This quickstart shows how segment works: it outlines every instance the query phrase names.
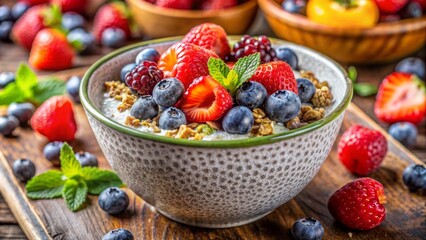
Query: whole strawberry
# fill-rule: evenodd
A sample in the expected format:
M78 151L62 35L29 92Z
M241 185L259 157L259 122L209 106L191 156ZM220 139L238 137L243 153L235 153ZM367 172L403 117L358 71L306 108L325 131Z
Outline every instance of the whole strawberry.
M236 0L205 0L207 1L202 1L201 8L203 10L220 10L236 6L237 4L238 6L238 1Z
M290 66L286 63L282 61L276 61L274 62L264 63L259 66L255 73L250 80L258 82L262 84L266 89L269 95L279 90L288 90L292 91L297 94L298 90L296 79L292 70Z
M25 0L21 1L24 2L30 5L31 6L33 6L47 3L50 1L48 0Z
M97 12L94 19L93 26L93 33L97 42L100 43L103 31L109 28L118 28L122 29L125 33L127 39L131 39L131 33L129 19L129 14L128 10L126 6L123 2L112 2L102 6Z
M88 3L88 0L50 0L50 3L59 5L63 13L64 12L73 12L84 13L85 10Z
M369 230L379 225L384 221L386 214L386 210L383 204L387 203L382 184L375 180L370 178L361 178L347 184L335 192L330 198L328 202L328 208L332 216L338 221L347 227L359 230Z
M220 58L224 59L230 52L230 48L225 30L220 26L216 24L210 23L205 23L196 26L189 31L185 36L181 42L186 43L191 43L205 48L214 51L218 54Z
M181 81L184 85L186 89L197 77L209 75L208 65L207 64L210 57L219 58L215 52L209 50L190 43L176 43L163 53L158 63L158 68L164 72L164 77L175 77Z
M77 126L75 121L72 103L72 101L66 97L62 96L56 96L49 99L42 104L36 111L31 119L31 125L34 130L48 138L49 141L71 141L75 139L75 134L77 130Z
M65 34L59 31L59 30L47 28L48 29L44 29L38 33L34 41L33 46L30 53L29 59L29 63L35 68L41 70L61 70L71 68L73 64L73 59L75 54L74 50L68 42Z
M409 1L410 0L375 0L380 11L380 12L385 13L391 14L396 13L402 9Z
M193 0L157 0L155 3L157 6L167 8L178 9L185 10L189 10L192 8L193 4Z
M387 152L387 140L380 132L359 125L355 125L347 130L341 137L338 146L338 150L339 158L346 168L353 173L360 175L367 175L379 168Z
M47 27L52 26L54 27L59 25L61 21L61 14L59 8L55 7L50 7L46 5L39 5L31 8L26 11L19 19L15 24L12 29L11 35L14 42L22 46L28 50L30 50L33 42L38 32Z

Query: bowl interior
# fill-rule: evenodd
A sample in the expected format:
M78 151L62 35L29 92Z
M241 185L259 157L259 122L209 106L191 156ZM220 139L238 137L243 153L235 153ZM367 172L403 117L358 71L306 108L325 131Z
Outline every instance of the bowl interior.
M327 124L341 114L350 102L352 95L352 87L343 68L332 60L314 51L304 47L277 39L272 39L273 46L283 46L291 48L298 56L300 70L312 71L318 79L322 81L327 80L331 88L334 98L332 105L327 110L324 118L307 126L286 132L268 136L237 140L215 141L197 141L182 139L174 139L148 133L144 133L132 128L120 124L106 117L101 111L101 105L104 94L104 84L106 81L119 80L119 73L122 67L127 64L133 62L137 54L143 49L149 47L155 48L161 53L181 38L167 38L157 40L144 42L132 45L118 50L106 56L93 65L86 74L83 79L80 91L83 106L90 114L102 122L117 130L131 135L158 141L174 144L180 144L201 147L235 147L248 146L273 142L288 138L309 132ZM232 42L240 38L240 36L229 37Z

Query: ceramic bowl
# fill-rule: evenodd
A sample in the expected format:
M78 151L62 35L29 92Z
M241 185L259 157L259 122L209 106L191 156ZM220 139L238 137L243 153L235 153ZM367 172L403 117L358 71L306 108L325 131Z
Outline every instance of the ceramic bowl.
M198 141L182 139L175 139L142 132L118 123L105 116L100 110L101 103L104 93L104 82L119 79L119 73L122 66L133 61L138 52L145 47L154 47L161 53L179 39L171 38L144 42L120 49L104 57L93 65L84 76L80 90L81 100L90 124L102 150L110 164L129 188L164 215L176 221L194 226L213 228L232 227L252 222L266 215L298 194L313 178L328 155L337 135L343 119L345 110L352 98L352 86L343 69L332 60L307 48L274 39L272 43L292 48L298 56L301 69L312 70L319 79L328 80L335 98L325 118L302 128L274 135L239 140L215 141Z
M217 11L185 10L170 9L158 7L142 0L126 0L134 20L143 34L145 34L152 38L168 37L173 36L184 35L193 27L202 23L209 22L215 23L222 26L228 34L243 34L251 25L255 17L257 10L257 0L250 0L240 5L223 10Z
M283 11L279 3L283 0L258 0L259 6L263 12L269 24L276 35L286 40L306 46L326 54L336 60L342 62L354 64L370 64L390 62L407 56L417 51L426 45L426 16L415 19L408 19L396 22L388 23L381 23L372 28L364 29L356 29L352 28L348 29L336 28L315 23L309 20L304 16Z

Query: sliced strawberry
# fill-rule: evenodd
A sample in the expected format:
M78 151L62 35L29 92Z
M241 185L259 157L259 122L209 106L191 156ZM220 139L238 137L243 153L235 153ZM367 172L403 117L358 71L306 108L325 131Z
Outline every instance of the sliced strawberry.
M396 72L387 76L382 83L377 94L374 109L376 116L381 120L388 123L392 123L406 121L415 124L419 124L426 117L426 98L425 85L414 75Z
M208 65L207 64L210 57L218 58L217 54L209 50L190 43L176 43L163 53L158 63L158 68L164 72L164 77L175 77L181 81L184 85L186 89L192 82L197 77L209 75Z
M290 66L286 63L282 61L274 61L276 62L271 62L260 65L253 76L252 76L250 80L258 82L262 84L266 89L269 95L279 90L288 90L292 91L297 94L298 90L297 83L293 72Z
M231 96L226 89L210 76L196 78L194 81L189 87L183 97L180 103L180 108L185 114L188 121L202 123L200 122L214 121L218 120L233 106L233 101Z

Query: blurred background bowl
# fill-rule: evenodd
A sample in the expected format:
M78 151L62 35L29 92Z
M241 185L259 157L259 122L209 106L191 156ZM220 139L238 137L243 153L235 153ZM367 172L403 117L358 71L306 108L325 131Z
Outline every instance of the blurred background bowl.
M245 33L252 23L255 17L257 10L257 0L250 0L237 6L229 8L224 10L214 11L188 10L181 10L162 8L141 0L126 0L133 16L134 20L143 34L147 35L151 38L156 38L183 35L187 33L191 28L199 24L207 22L211 22L222 26L229 35L239 35Z
M309 20L304 16L287 12L282 9L280 4L283 0L258 0L259 6L263 12L271 28L278 37L315 49L341 62L356 64L372 64L389 62L403 58L417 51L426 45L426 17L409 19L390 23L381 23L372 28L364 29L345 29L332 27L315 23Z

